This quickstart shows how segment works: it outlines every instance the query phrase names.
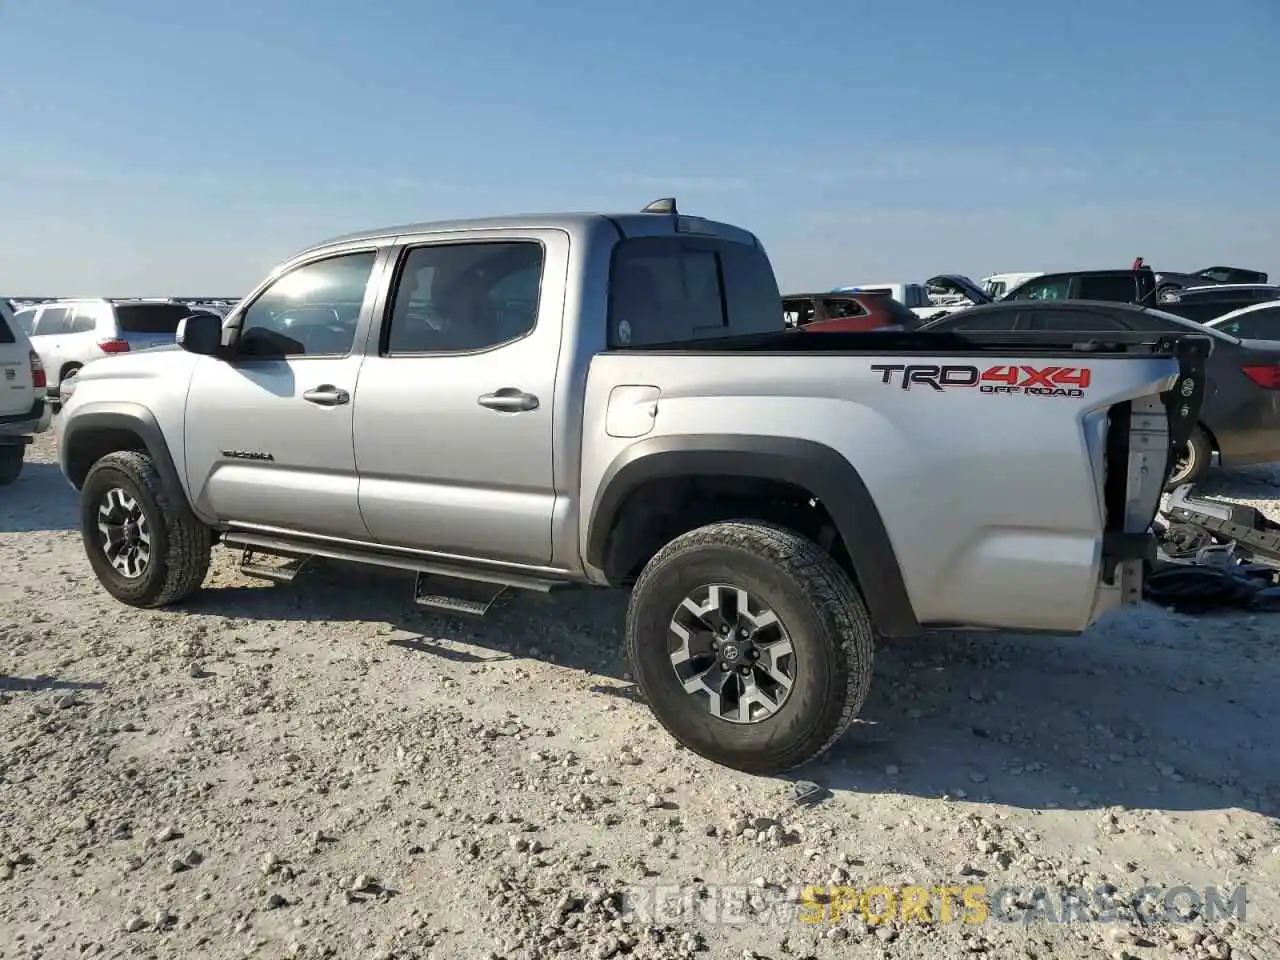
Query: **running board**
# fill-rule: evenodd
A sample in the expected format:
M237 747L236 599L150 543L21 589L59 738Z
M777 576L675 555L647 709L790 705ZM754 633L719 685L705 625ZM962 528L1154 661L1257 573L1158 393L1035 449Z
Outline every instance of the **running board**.
M255 562L256 552L250 547L246 546L243 550L238 570L244 575L280 583L292 582L312 558L306 556L300 557L282 558L285 562L278 564Z
M402 570L444 578L450 581L466 581L479 584L548 593L555 589L572 586L574 582L566 577L561 579L494 568L448 564L396 553L376 547L359 548L308 540L285 538L234 530L223 534L222 541L225 546L240 548L250 554L268 554L292 559L317 557ZM434 596L441 592L432 586L426 594Z
M493 606L508 591L506 585L488 583L439 574L418 572L414 589L414 602L421 606L445 612L480 617L485 616Z

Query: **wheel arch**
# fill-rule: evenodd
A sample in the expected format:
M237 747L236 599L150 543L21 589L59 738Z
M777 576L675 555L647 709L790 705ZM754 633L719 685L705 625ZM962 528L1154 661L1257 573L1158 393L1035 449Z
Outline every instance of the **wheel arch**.
M114 401L93 403L76 409L63 428L59 446L59 458L62 471L74 488L80 490L90 470L97 461L107 454L128 450L146 453L155 465L166 494L181 502L189 502L172 454L160 425L150 410L140 404Z
M829 518L878 632L887 636L906 636L919 632L918 624L892 543L876 504L859 472L844 456L825 444L797 438L743 435L681 435L643 439L624 450L605 471L589 515L584 559L614 585L622 585L668 540L704 523L730 519L767 519L794 527L777 511L797 509L797 502L783 502L788 494L817 505L815 518ZM721 489L729 495L721 501L713 495Z

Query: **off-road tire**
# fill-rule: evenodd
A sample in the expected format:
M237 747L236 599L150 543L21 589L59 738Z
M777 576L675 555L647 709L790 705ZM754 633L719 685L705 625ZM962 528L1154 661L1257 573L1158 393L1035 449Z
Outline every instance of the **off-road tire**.
M21 474L24 464L26 448L26 444L5 444L0 446L0 486L6 486L15 482Z
M150 457L140 452L124 451L109 454L97 461L88 473L81 490L81 527L84 546L92 568L105 589L118 600L135 607L156 608L180 601L199 589L208 571L212 545L212 530L196 518L185 501L175 501L164 489L159 475ZM122 488L141 504L153 539L150 559L142 575L134 579L125 578L113 568L102 547L98 523L98 509L103 497L113 488Z
M811 761L837 742L861 710L872 681L874 636L871 620L858 590L837 563L815 543L783 526L743 520L714 523L686 533L669 542L646 566L634 586L627 613L626 644L634 678L658 720L675 739L696 754L727 767L754 774L777 774ZM713 582L738 586L757 596L776 613L790 637L795 651L795 678L789 695L775 713L752 724L735 723L715 716L684 690L672 667L668 641L671 619L686 595Z
M1197 483L1204 475L1211 463L1213 445L1206 431L1198 424L1193 430L1187 445L1189 455L1191 459L1190 468L1183 476L1177 476L1177 466L1165 488L1170 489L1188 483Z

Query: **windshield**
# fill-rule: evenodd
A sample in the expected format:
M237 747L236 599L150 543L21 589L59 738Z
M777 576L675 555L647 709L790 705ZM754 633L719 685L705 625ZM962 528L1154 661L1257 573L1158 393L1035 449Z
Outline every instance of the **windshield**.
M1190 332L1196 332L1207 333L1214 337L1236 344L1241 343L1239 339L1222 331L1176 315L1152 308L1144 308L1145 313L1173 323L1186 329Z

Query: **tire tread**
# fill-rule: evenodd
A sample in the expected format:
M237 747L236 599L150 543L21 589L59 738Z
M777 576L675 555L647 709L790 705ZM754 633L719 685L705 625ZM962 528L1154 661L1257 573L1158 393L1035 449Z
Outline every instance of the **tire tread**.
M779 755L763 758L758 772L781 773L815 760L838 742L861 711L869 692L872 679L875 635L871 619L859 591L833 558L814 542L785 526L755 520L732 520L706 525L676 537L662 548L646 566L632 589L642 594L648 582L661 569L685 555L708 548L730 547L765 558L798 584L829 623L844 661L843 689L837 691L840 708L828 714L822 728L806 741ZM635 645L652 639L638 637L630 611L627 631L628 653L635 658ZM809 746L816 738L819 744L816 749Z

